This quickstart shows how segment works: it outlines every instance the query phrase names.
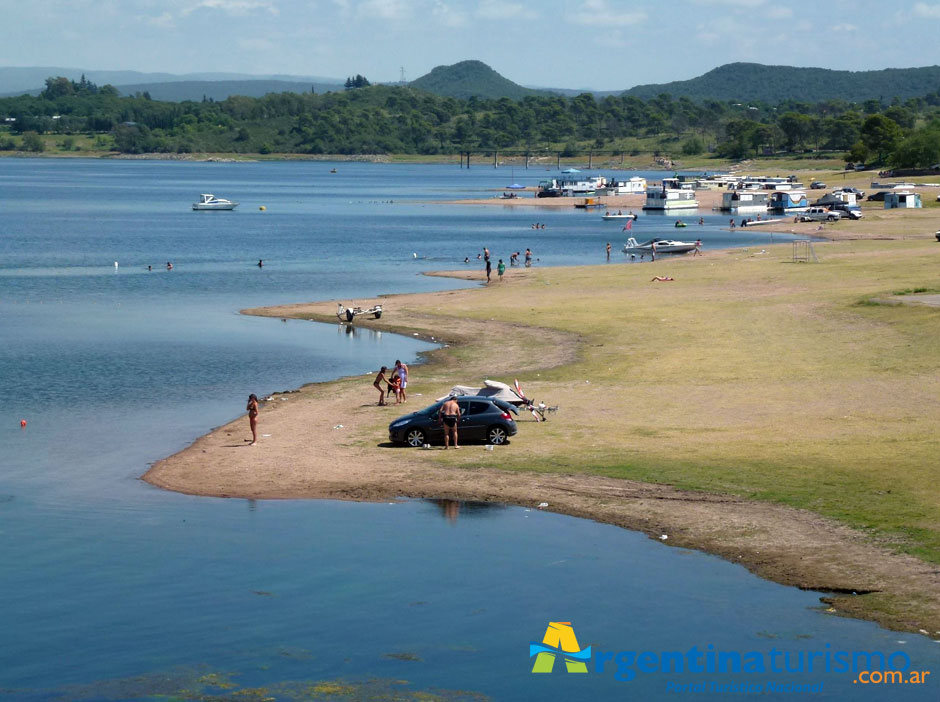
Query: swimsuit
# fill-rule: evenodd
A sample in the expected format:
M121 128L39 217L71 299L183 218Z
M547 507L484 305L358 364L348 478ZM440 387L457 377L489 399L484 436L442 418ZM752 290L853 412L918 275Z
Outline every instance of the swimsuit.
M442 419L446 426L451 427L455 427L457 423L458 417L457 415L446 414L448 415L443 415Z

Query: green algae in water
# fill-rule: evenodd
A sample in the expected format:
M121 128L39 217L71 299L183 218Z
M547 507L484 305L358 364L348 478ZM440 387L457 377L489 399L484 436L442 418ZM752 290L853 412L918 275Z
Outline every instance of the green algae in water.
M97 682L86 685L58 688L47 699L58 700L108 702L328 702L484 702L489 699L486 695L473 691L440 689L414 690L406 688L410 683L406 680L395 679L286 681L267 686L242 686L233 680L238 673L213 671L199 668L175 670L167 673L143 675ZM400 660L422 660L414 654L397 653L385 655Z

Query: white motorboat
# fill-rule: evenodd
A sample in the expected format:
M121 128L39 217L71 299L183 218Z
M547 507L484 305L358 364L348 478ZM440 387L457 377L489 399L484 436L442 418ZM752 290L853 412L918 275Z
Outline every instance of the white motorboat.
M695 249L700 245L696 242L685 242L667 239L655 238L641 244L634 238L630 236L623 248L623 253L637 254L658 253L686 253Z
M621 212L616 213L606 212L602 217L603 220L637 220L637 215L631 212L626 214L620 213Z
M192 210L233 210L239 203L216 197L212 194L201 194L201 198L199 202L192 204Z

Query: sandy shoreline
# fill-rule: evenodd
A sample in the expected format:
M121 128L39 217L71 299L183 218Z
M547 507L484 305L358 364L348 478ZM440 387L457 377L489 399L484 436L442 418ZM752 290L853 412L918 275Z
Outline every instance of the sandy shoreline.
M415 369L408 406L375 408L371 378L362 376L306 386L297 392L277 396L261 410L261 432L272 435L253 447L246 446L247 422L243 417L210 432L179 453L155 464L143 478L155 486L190 494L227 497L386 500L403 496L495 501L532 507L548 501L550 510L639 530L655 538L667 535L665 543L708 551L744 565L758 575L784 584L833 593L830 600L835 612L873 619L895 629L940 631L940 571L933 565L878 545L864 534L808 511L740 497L566 471L563 458L540 454L539 432L566 431L564 414L540 426L521 417L519 434L510 445L491 452L469 445L463 452L424 451L388 445L385 425L399 414L422 407L465 378L529 375L525 390L536 398L550 396L566 409L601 405L607 389L538 381L538 374L572 364L584 354L585 341L577 331L566 332L538 326L537 319L511 323L449 314L490 291L475 288L381 298L382 304L396 311L378 320L356 321L357 326L421 336L444 344ZM336 322L334 301L245 310L246 314ZM502 288L531 285L541 273L538 269L516 271ZM533 464L521 470L502 470L505 454L532 455ZM473 280L477 273L461 272L453 275ZM891 607L877 604L882 595L891 599ZM376 300L362 300L355 302L367 306Z

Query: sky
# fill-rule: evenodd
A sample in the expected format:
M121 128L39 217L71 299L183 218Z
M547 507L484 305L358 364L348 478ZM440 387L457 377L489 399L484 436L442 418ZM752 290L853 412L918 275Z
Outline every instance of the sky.
M635 85L689 79L719 65L736 61L855 70L940 64L940 0L645 0L142 0L0 0L0 66L52 66L83 69L181 73L216 71L258 74L285 74L339 78L361 73L372 82L398 82L403 67L407 81L417 78L435 67L469 59L481 60L509 79L526 86L619 91Z

